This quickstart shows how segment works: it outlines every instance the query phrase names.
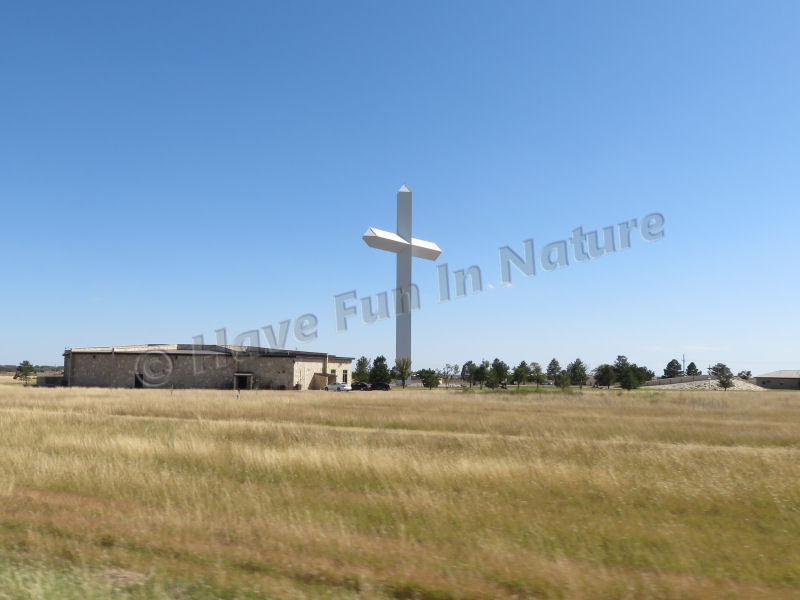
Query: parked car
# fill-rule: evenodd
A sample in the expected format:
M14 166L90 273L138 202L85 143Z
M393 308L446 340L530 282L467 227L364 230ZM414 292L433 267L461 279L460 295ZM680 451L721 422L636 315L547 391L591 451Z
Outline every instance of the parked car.
M338 383L329 384L325 386L325 391L351 391L352 388L349 384L341 382L336 382Z
M377 382L373 384L372 383L371 388L372 390L389 391L391 390L391 384L384 382Z
M365 382L354 382L352 385L352 389L355 390L365 391L369 391L371 388L370 384Z

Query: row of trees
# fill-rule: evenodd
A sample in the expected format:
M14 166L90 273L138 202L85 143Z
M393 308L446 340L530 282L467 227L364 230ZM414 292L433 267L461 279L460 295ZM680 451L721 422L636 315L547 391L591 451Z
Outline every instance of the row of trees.
M425 387L437 387L440 381L449 386L452 381L460 375L461 383L493 389L510 384L518 386L533 382L538 386L548 381L562 388L585 385L590 375L594 377L596 385L609 388L617 383L624 389L634 389L655 378L655 373L646 367L630 362L626 356L619 354L613 364L602 364L590 371L587 364L577 357L563 369L558 360L553 358L544 370L539 363L522 361L513 368L497 357L493 361L483 360L478 363L469 360L461 368L456 364L447 364L442 370L422 369L416 372ZM389 369L385 356L378 356L373 362L363 356L357 360L353 375L353 380L374 383L401 379L403 387L411 376L411 359L396 359L394 367ZM710 368L710 375L719 380L719 385L725 389L733 386L733 374L724 363L718 363ZM684 373L678 360L671 360L664 371L664 377L680 377ZM701 371L691 362L685 374L700 375ZM748 371L742 371L738 376L747 379L753 375Z
M364 356L360 357L356 362L353 372L353 381L371 383L389 383L392 379L392 375L387 363L387 359L383 355L376 357L374 361L371 361ZM410 360L409 362L409 370L410 368Z
M357 382L364 382L372 384L379 383L389 383L393 380L401 380L404 388L412 375L410 358L402 358L396 359L394 367L389 368L386 357L381 355L371 361L365 356L360 357L356 362L353 372L353 380ZM416 372L424 386L432 388L438 386L441 379L448 383L458 374L458 365L448 365L441 371L430 369L422 369Z
M663 378L670 378L686 376L698 376L702 374L702 371L698 369L695 363L691 362L686 368L685 373L680 362L676 359L672 359L667 365L664 370Z
M632 389L653 378L655 374L648 369L629 362L625 356L619 356L613 365L601 365L590 372L588 366L578 357L563 369L557 359L552 359L545 370L539 363L522 361L514 369L497 357L493 361L483 360L479 362L467 361L461 368L456 364L447 364L443 370L423 369L416 372L425 387L437 387L441 381L448 386L459 374L462 382L492 389L510 384L519 386L527 383L544 384L547 380L562 388L585 385L590 374L594 375L597 385L608 386L618 382L626 389ZM373 362L363 355L357 360L353 375L353 380L374 383L400 379L404 387L412 374L410 359L398 359L393 368L389 369L386 358L379 355Z
M523 361L513 369L496 357L493 362L483 360L479 365L470 360L462 366L461 375L462 381L472 386L477 385L493 388L507 383L519 385L527 383L544 384L547 380L562 388L586 385L589 376L594 375L597 385L609 386L617 382L629 389L637 387L654 377L654 373L645 367L641 367L631 362L624 356L619 356L613 365L604 364L591 371L585 362L577 358L562 368L558 360L553 358L544 370L538 362L527 363Z
M625 355L618 355L613 364L602 364L594 369L595 382L599 386L609 387L618 382L622 388L630 390L639 387L655 377L655 373L643 366L639 366L635 363L631 363Z

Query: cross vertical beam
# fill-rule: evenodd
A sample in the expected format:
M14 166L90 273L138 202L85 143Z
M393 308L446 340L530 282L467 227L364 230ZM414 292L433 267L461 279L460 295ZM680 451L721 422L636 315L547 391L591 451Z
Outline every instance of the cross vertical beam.
M411 294L412 272L412 192L404 185L397 193L397 234L407 242L408 246L397 253L396 266L395 316L396 320L396 358L411 358Z

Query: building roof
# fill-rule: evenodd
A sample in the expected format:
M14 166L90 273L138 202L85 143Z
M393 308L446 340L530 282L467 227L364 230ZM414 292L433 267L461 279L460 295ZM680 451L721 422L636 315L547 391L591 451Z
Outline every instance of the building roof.
M796 379L800 379L800 370L780 370L761 375L757 375L756 378L781 378Z
M298 358L326 358L336 361L353 361L353 357L342 357L319 352L314 352L246 346L218 345L168 344L145 344L143 345L111 346L107 347L77 347L66 350L64 354L130 354L163 353L173 355L184 355L227 356L238 355Z

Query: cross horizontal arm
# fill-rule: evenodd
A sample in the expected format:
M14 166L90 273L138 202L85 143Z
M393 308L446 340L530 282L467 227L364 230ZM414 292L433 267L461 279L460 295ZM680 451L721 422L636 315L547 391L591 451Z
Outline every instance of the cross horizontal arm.
M361 238L371 247L398 253L405 249L409 246L409 242L398 235L394 233L374 228L369 228Z
M411 246L413 256L429 260L436 260L442 251L435 243L417 239L412 237L411 243L394 233L374 228L369 228L361 238L371 247L392 252L398 253Z
M412 254L414 257L421 258L428 260L436 260L442 252L438 245L432 242L417 239L412 237Z

